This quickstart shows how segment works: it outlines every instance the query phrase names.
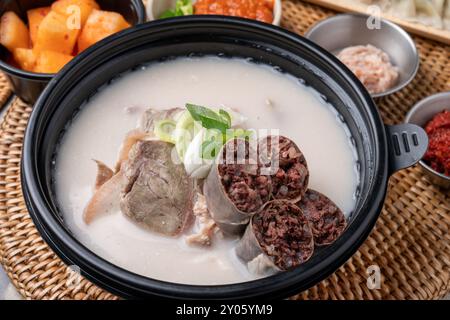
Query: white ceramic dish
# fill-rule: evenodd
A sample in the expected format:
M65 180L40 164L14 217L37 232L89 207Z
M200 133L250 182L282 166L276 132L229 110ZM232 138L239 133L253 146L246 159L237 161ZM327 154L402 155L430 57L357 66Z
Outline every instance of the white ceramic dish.
M167 10L175 7L176 0L142 0L146 6L147 16L148 21L156 20L163 12ZM281 0L274 0L274 19L272 24L279 26L281 21L282 11L282 7ZM194 4L197 0L193 0Z

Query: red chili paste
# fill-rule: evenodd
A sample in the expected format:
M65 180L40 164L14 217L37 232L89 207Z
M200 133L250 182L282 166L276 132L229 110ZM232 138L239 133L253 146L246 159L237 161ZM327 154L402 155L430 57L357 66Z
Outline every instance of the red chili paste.
M233 16L257 20L268 23L272 23L274 18L273 15L274 4L273 0L198 0L195 4L195 14L211 14Z
M425 128L429 138L429 145L428 150L423 160L433 169L440 173L450 176L450 111L446 110L438 114L429 122Z

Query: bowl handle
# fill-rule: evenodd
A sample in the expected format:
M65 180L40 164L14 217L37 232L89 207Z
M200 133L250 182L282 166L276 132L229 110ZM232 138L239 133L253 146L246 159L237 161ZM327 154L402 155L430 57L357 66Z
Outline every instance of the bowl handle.
M403 124L390 126L386 126L386 130L389 150L389 174L391 175L399 170L407 168L415 164L422 159L426 152L428 147L428 137L424 129L414 124L407 123Z

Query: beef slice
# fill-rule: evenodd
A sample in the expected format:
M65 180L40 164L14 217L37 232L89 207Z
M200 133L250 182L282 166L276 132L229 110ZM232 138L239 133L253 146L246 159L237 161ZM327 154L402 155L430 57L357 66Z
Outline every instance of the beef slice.
M134 145L130 152L128 161L124 167L124 172L128 182L124 189L120 204L121 210L126 216L136 223L154 232L170 236L175 236L181 233L192 221L193 211L194 182L187 174L183 165L176 162L172 157L173 145L160 141L140 141Z

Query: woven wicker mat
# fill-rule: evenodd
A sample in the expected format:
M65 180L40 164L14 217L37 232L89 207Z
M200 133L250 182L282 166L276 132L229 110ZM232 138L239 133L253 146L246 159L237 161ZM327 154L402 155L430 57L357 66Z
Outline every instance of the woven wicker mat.
M6 77L3 73L0 73L0 110L4 105L6 101L7 101L11 94L11 91L9 83Z
M448 193L431 185L426 181L420 168L416 166L398 173L390 179L390 188L382 214L370 237L353 257L335 273L319 284L293 298L304 299L438 299L450 292L450 198ZM28 214L22 198L19 176L19 167L23 135L31 107L16 99L8 112L1 127L0 144L0 257L6 271L21 294L26 298L41 299L114 299L114 296L100 289L86 280L75 290L65 286L70 276L67 268L48 247L40 237ZM398 93L377 101L385 122L389 124L402 122L406 112L417 101L436 92L450 90L450 47L416 37L415 40L421 55L422 64L418 75L411 85ZM334 13L314 6L293 1L284 1L284 27L302 34L317 20L324 18ZM381 289L369 290L367 284L367 268L373 265L379 266L381 271Z

